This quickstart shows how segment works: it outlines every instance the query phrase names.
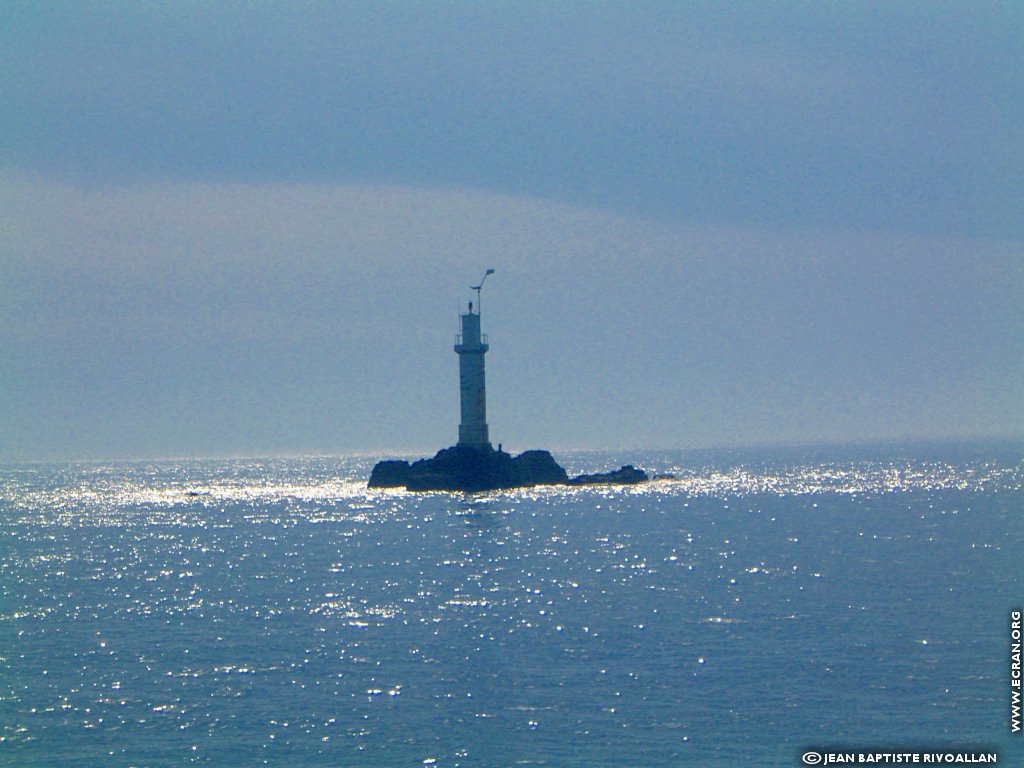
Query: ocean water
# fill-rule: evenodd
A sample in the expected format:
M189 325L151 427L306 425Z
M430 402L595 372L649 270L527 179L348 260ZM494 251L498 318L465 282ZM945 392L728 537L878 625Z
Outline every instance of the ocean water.
M364 482L375 459L338 458L0 466L0 764L7 766L614 766L795 766L808 748L966 748L998 751L1001 765L1024 765L1023 741L1009 732L1009 611L1024 602L1024 443L559 455L571 473L603 470L628 462L677 477L636 487L552 488L474 495L367 490Z

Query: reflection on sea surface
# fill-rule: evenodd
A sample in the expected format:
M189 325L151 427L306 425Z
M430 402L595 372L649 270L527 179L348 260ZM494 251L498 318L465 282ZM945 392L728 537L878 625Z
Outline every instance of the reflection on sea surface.
M373 459L313 459L9 467L0 480L4 548L0 562L0 758L21 765L51 765L74 759L105 765L509 764L792 765L796 748L812 743L1003 742L1006 609L1020 595L1019 566L1024 550L1020 456L981 453L965 459L761 457L760 461L691 461L692 455L641 454L633 462L676 478L633 487L548 487L479 495L366 490L365 478ZM572 469L601 470L604 456L570 456Z

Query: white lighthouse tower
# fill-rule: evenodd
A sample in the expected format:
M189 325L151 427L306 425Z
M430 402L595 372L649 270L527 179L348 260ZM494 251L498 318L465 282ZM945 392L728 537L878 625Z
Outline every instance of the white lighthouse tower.
M458 446L483 450L491 448L486 420L486 405L484 356L489 348L485 336L481 336L481 317L480 313L481 291L487 276L495 272L488 268L479 285L470 287L477 292L476 309L470 301L468 311L461 315L461 332L457 338L454 350L459 356L461 421L459 427Z

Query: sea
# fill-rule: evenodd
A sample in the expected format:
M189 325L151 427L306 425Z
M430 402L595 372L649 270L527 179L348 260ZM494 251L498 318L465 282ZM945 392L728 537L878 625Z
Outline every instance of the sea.
M478 494L368 490L365 482L377 456L4 465L0 469L0 766L54 766L799 766L809 752L997 754L999 765L1024 765L1024 740L1010 728L1010 615L1024 603L1024 440L706 450L555 453L570 473L605 471L628 462L665 477L634 487L551 487Z

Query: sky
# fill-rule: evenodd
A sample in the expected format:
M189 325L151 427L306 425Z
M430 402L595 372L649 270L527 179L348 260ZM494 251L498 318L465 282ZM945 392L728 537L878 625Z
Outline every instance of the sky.
M493 267L483 294L490 433L505 449L671 448L1024 435L1024 4L1003 2L140 3L0 2L0 461L262 455L431 453L458 438L458 362L451 345L472 284Z

